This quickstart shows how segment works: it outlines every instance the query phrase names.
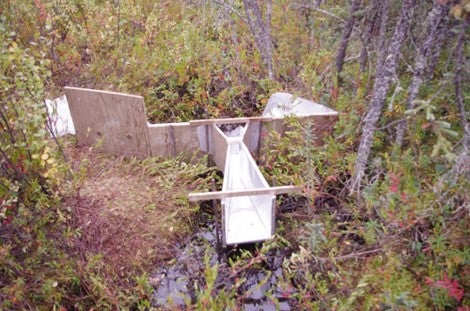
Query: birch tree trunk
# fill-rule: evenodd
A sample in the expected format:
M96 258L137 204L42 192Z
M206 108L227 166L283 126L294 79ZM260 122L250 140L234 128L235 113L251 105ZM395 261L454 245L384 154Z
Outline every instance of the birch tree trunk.
M456 102L459 112L461 124L464 130L464 136L462 142L462 148L460 149L456 159L451 169L443 174L438 180L434 188L435 193L439 193L447 185L454 185L459 182L459 177L463 178L463 180L470 180L470 126L467 119L467 112L465 111L464 100L462 92L462 75L463 73L465 60L463 55L464 45L468 40L466 33L467 28L470 26L470 20L463 21L462 29L457 40L457 43L455 51L455 58L456 64L454 80L454 85L456 98ZM464 201L461 206L469 206L469 202Z
M450 25L450 21L449 17L445 17L447 18L442 22L437 31L435 41L431 45L431 51L429 51L429 58L425 76L426 81L433 79L435 73L435 69L439 59L443 45L447 37L449 37Z
M339 77L343 67L347 49L349 42L350 37L353 30L356 19L355 14L358 10L360 6L361 0L352 0L350 9L349 13L349 17L343 29L342 36L338 50L336 60L337 76Z
M470 151L470 126L467 119L467 115L464 104L464 99L462 93L462 79L463 65L465 61L463 56L464 44L466 40L466 29L470 26L470 21L466 20L462 25L462 29L459 35L456 50L456 66L454 80L454 85L457 105L461 121L461 126L463 127L464 131L463 146L464 152L468 154Z
M350 182L350 192L359 191L364 176L373 140L373 137L387 94L396 71L400 49L410 26L416 2L415 0L404 0L400 12L394 31L393 35L389 42L386 53L381 53L383 59L378 59L377 64L376 77L374 81L373 91L369 110L365 118L363 129L357 155L354 174Z
M376 65L376 76L379 76L382 68L383 63L386 57L387 49L385 45L387 41L387 37L386 34L389 16L389 10L391 0L383 0L383 2L381 5L380 18L379 36L377 41L376 52L377 56Z
M414 72L411 83L408 88L407 110L415 108L414 101L416 98L423 81L425 72L427 67L427 60L432 47L432 43L436 41L436 37L438 34L438 28L449 11L450 6L448 2L443 4L441 0L435 0L434 4L427 16L426 21L426 35L423 39L421 45L416 52L415 60L413 68ZM398 123L395 143L399 146L402 146L407 123L404 120Z
M361 36L362 42L362 47L360 56L359 60L361 72L365 72L366 68L366 64L369 57L368 47L371 40L374 29L375 20L380 18L380 12L383 2L379 0L373 0L370 5L370 8L364 20L364 30Z
M245 10L248 23L263 61L267 68L269 78L273 79L274 77L272 61L272 48L271 27L272 5L272 0L266 0L266 11L263 18L260 7L257 0L243 0Z

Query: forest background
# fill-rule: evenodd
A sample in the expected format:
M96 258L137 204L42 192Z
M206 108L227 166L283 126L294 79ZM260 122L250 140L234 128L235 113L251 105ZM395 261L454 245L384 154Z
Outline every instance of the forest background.
M324 146L313 146L311 133L301 125L286 137L272 136L271 148L257 159L268 179L283 183L295 183L303 187L307 212L300 217L284 217L278 225L277 243L287 243L293 252L285 261L285 286L295 288L291 298L298 309L404 309L469 310L470 300L468 295L470 254L468 229L470 164L470 128L468 122L470 0L417 1L413 0L328 1L314 0L217 0L145 1L53 0L15 1L5 0L0 3L1 86L0 129L0 306L5 309L31 309L150 308L151 288L147 280L148 266L136 264L125 278L113 276L99 252L83 242L86 230L75 211L74 196L89 173L86 166L74 166L67 152L74 139L49 137L44 99L62 95L64 86L77 86L143 95L150 122L187 121L193 119L260 115L271 93L283 90L339 110L340 117L331 136L324 139ZM220 306L237 306L241 298L237 290L217 292L208 280L191 306L213 310ZM200 165L189 163L188 184L202 171ZM141 162L135 158L125 165L157 166L158 160ZM195 207L183 219L190 219ZM252 264L263 260L257 255Z

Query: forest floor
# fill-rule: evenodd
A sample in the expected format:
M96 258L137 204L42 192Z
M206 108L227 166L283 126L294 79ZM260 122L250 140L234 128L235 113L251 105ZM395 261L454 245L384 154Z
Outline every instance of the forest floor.
M100 153L96 149L68 144L65 148L65 153L76 176L71 194L63 202L72 210L74 225L80 232L80 238L77 244L79 252L84 260L89 260L91 255L101 255L104 265L108 271L122 277L146 272L157 264L171 260L177 251L176 244L188 232L187 223L188 212L184 197L195 189L196 185L183 178L178 178L178 174L167 174L166 169L173 170L172 165L178 166L178 162L166 162L162 159L154 158L143 160L132 159Z
M73 226L80 231L80 237L76 242L76 248L85 267L95 256L99 256L103 275L111 292L118 288L130 288L133 278L148 274L150 283L154 288L156 306L166 306L169 300L175 308L185 305L185 299L196 299L196 291L192 284L205 284L204 270L214 266L218 266L217 288L223 288L229 293L233 288L234 276L243 277L246 281L237 289L244 294L238 296L237 303L247 308L274 307L273 302L266 297L266 292L277 283L282 276L282 262L293 250L288 246L277 246L269 250L276 242L267 244L265 253L257 249L264 246L255 244L239 248L229 248L219 251L216 243L213 212L209 205L189 205L186 198L188 193L198 191L207 184L211 173L216 173L216 169L208 167L202 159L193 164L173 159L149 158L142 160L106 154L98 151L93 147L78 147L73 140L67 140L64 152L74 172L75 180L63 204L72 211ZM266 261L265 266L256 268L252 264L231 267L228 263L230 257L232 261L246 251L253 255L253 262ZM281 307L289 311L288 300L282 297L282 292L273 292ZM296 216L288 210L277 215L283 219ZM291 227L287 235L296 231ZM206 262L208 254L211 260Z

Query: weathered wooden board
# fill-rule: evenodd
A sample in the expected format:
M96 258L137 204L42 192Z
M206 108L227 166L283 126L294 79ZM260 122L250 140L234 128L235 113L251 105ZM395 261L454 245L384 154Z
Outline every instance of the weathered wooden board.
M130 156L146 157L150 155L150 145L143 97L139 96L103 91L70 87L66 87L65 92L69 103L73 121L76 129L77 141L80 145L93 145L98 144L103 151L115 154Z
M149 137L151 152L152 156L170 157L175 156L183 152L191 153L200 149L199 142L196 128L189 125L189 123L167 123L163 124L148 124Z
M301 188L294 186L276 186L278 187L260 188L255 188L247 190L218 191L202 193L192 193L188 194L189 201L203 201L217 199L223 199L231 197L243 196L264 195L269 194L274 195L290 193L297 193L301 192Z
M226 137L222 131L214 123L213 125L209 125L210 131L210 135L209 152L212 156L214 162L221 171L225 169L227 153L227 144Z

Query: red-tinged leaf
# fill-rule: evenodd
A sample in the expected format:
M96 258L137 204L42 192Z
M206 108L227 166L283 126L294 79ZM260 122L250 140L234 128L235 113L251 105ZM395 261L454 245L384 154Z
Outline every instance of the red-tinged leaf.
M3 220L3 224L6 225L10 224L11 223L13 218L12 216L9 216Z
M461 301L464 295L464 289L460 286L456 280L453 280L449 279L447 275L444 275L443 280L440 280L435 282L435 286L438 287L446 289L448 293L449 297L451 297L455 299L459 302Z
M426 128L430 127L431 124L429 122L424 124L420 127L423 129L427 129Z
M393 174L390 174L390 192L395 193L399 192L398 191L399 181L399 176L395 174L391 173Z
M338 88L333 87L330 92L330 94L332 98L333 99L337 99L339 94L339 92Z
M433 285L435 281L431 278L427 277L425 277L425 283L428 285Z
M334 175L329 175L325 180L325 182L336 182L337 180L336 176Z

